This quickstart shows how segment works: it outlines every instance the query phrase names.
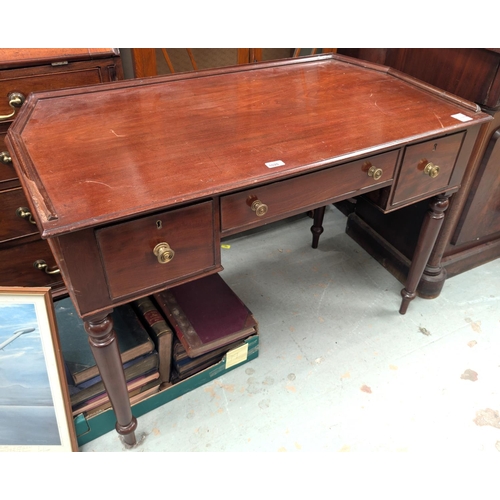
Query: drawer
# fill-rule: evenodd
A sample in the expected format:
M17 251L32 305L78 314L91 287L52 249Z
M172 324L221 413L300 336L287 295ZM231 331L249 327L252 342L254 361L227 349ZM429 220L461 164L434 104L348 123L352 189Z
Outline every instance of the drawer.
M9 117L15 109L9 105L9 97L14 93L20 94L26 99L30 92L44 91L102 83L103 79L102 71L100 67L96 65L93 67L77 70L59 71L47 71L46 73L30 74L25 71L22 73L27 73L20 76L18 70L4 71L0 77L0 116L7 117L0 121L12 121L15 116Z
M392 205L401 204L417 198L424 198L435 192L443 191L449 184L462 143L465 136L465 131L453 135L407 147L405 151L400 172L395 184Z
M214 205L212 200L195 205L169 211L96 230L96 237L111 298L116 299L142 290L151 289L220 266L220 254L215 236L214 213ZM173 258L165 263L158 262L161 256L168 257L165 249L157 250L158 256L153 252L161 243L168 244L174 253Z
M5 138L7 133L8 125L7 123L3 124L0 123L0 189L5 189L19 186L19 181L12 162L8 160L10 160L10 155L7 149L5 142Z
M250 189L237 193L221 197L221 230L223 234L227 234L273 221L315 207L321 206L337 199L353 196L376 189L391 182L393 178L399 151L396 150L298 177ZM268 212L260 213L256 208L257 202L266 206ZM375 167L376 175L373 175L372 167Z
M6 191L0 193L0 243L29 235L38 233L36 225L30 222L29 210L26 198L21 188L17 188ZM18 216L18 209L21 209Z
M42 270L35 268L34 263L38 260L43 260L47 265L49 271L53 271L56 267L55 260L48 244L46 241L40 239L0 250L0 282L2 286L19 286L28 287L49 286L53 288L62 288L64 284L60 273L54 274L48 274Z

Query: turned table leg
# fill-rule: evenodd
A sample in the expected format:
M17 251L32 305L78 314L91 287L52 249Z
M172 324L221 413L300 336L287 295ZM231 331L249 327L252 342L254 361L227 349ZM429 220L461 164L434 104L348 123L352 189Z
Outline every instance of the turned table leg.
M408 308L409 304L416 296L416 290L432 251L442 225L444 218L444 213L448 207L450 195L443 194L437 196L432 199L429 206L430 210L426 213L407 278L405 288L400 292L403 298L400 309L400 314L405 314Z
M314 210L313 214L314 222L312 228L311 226L311 231L313 235L312 248L318 248L319 240L320 235L322 234L324 230L323 226L323 222L326 206L324 206Z
M136 444L135 430L138 423L132 414L123 367L120 355L116 334L113 328L113 321L110 313L103 317L90 319L84 323L85 329L88 334L89 343L105 387L117 419L116 430L122 436L125 443L131 446Z

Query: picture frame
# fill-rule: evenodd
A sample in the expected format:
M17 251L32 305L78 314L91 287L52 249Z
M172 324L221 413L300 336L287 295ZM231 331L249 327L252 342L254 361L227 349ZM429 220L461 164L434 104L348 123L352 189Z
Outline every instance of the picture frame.
M52 299L49 287L0 287L0 423L0 451L26 451L30 452L79 451L73 422L69 394Z

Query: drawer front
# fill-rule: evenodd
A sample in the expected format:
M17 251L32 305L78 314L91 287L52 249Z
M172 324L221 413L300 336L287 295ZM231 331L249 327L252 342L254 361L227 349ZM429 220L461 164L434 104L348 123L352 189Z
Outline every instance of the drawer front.
M19 286L28 287L49 286L53 288L62 288L64 284L60 273L50 274L34 267L34 263L40 259L46 262L48 271L53 271L57 269L54 257L47 242L40 239L0 250L0 283L4 286Z
M394 190L392 205L400 204L418 198L424 198L432 193L444 190L449 184L458 155L466 132L462 132L447 137L422 143L407 147L405 151L401 168Z
M36 225L30 222L29 210L26 198L21 188L11 189L0 193L0 243L25 236L38 233Z
M116 299L144 289L149 289L218 267L214 225L213 201L209 201L195 205L158 214L96 230L96 235L111 298ZM158 257L154 252L155 247L163 243L167 243L174 253L173 259L165 263L159 263L159 256L166 255L165 249L160 249Z
M0 124L0 189L5 189L13 187L19 186L19 181L12 162L7 160L11 159L8 151L5 143L5 139L7 132L8 124Z
M392 180L399 151L390 152L294 178L250 189L237 193L221 197L221 229L223 234L246 228L250 228L294 214L316 206L320 206L328 203L336 198L347 197L367 192L385 185ZM258 210L253 210L252 205L257 201L263 204L268 208L266 213L258 215ZM376 175L369 175L370 167L375 167Z
M21 76L15 75L15 70L12 70L13 76L8 78L8 72L5 72L6 77L0 79L0 116L8 117L15 110L9 104L9 96L13 93L21 93L26 99L30 92L43 91L88 85L101 83L103 80L101 68L97 66L91 68L71 71L65 71L51 72ZM12 121L15 116L13 117L5 118L1 121Z

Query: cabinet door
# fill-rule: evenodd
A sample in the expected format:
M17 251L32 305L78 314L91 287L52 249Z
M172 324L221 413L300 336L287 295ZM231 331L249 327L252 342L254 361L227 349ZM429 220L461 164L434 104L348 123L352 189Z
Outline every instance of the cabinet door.
M500 218L498 214L500 210L500 182L499 178L500 160L500 126L493 133L483 157L462 216L452 242L457 245L488 238L495 234L500 232Z

